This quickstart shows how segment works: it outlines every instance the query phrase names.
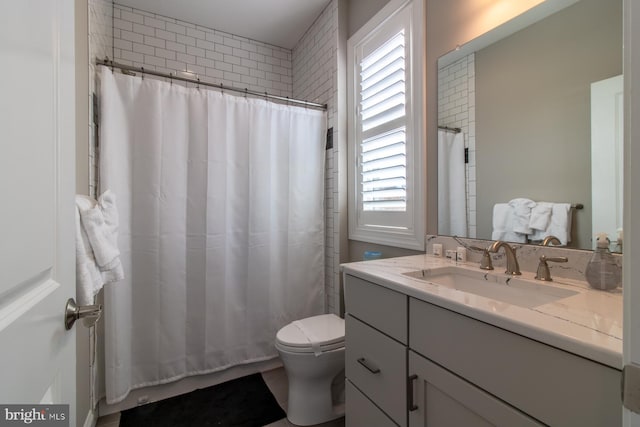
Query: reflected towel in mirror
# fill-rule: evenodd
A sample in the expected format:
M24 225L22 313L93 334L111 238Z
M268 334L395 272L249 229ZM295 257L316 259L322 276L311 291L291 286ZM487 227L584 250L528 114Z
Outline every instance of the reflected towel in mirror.
M529 237L533 241L543 240L546 237L550 235L556 236L560 240L562 245L566 245L571 242L572 214L571 204L567 203L552 203L552 209L549 224L545 230L535 230L533 234Z
M517 233L527 235L533 232L529 225L530 221L531 211L537 204L532 200L524 198L511 199L508 204L513 210L513 231Z
M534 230L538 230L542 231L546 230L549 225L550 220L552 211L553 204L546 202L538 202L535 207L531 211L531 215L529 225L530 228Z
M514 217L515 217L513 208L508 203L499 203L494 205L493 212L493 223L492 240L500 240L512 242L527 243L527 236L524 234L513 232Z

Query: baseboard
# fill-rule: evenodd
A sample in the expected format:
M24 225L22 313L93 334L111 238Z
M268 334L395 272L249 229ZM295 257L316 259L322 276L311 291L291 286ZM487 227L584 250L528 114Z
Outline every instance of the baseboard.
M187 377L175 382L132 390L124 401L109 406L103 397L99 403L99 408L98 412L102 416L123 411L147 403L157 401L193 391L195 389L208 387L244 376L277 368L282 366L281 358L278 357L265 361L235 366L222 371L209 374Z
M85 420L83 427L95 427L97 422L97 413L90 409Z

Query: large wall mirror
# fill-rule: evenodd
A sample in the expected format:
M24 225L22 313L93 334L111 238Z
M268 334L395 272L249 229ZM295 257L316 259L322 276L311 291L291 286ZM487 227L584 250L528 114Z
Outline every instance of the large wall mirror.
M622 0L558 0L544 2L522 15L440 58L438 80L439 234L539 244L549 235L559 237L563 246L592 250L596 233L606 232L612 242L611 250L622 250L617 240L622 220Z

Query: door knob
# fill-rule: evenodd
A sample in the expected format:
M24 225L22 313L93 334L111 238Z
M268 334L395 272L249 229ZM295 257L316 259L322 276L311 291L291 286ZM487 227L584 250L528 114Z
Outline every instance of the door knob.
M67 300L65 308L65 329L70 330L73 326L76 320L83 318L86 327L90 327L94 325L101 316L102 312L102 304L92 305L78 306L73 298Z

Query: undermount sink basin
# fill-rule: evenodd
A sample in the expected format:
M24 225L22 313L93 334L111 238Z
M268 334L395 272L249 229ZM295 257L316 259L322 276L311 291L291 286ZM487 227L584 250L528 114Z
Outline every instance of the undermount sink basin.
M578 293L575 291L553 286L546 282L539 282L520 278L516 276L506 276L479 271L475 271L451 266L453 267L440 268L429 270L421 270L404 273L404 275L445 287L527 308L532 308L569 297Z

